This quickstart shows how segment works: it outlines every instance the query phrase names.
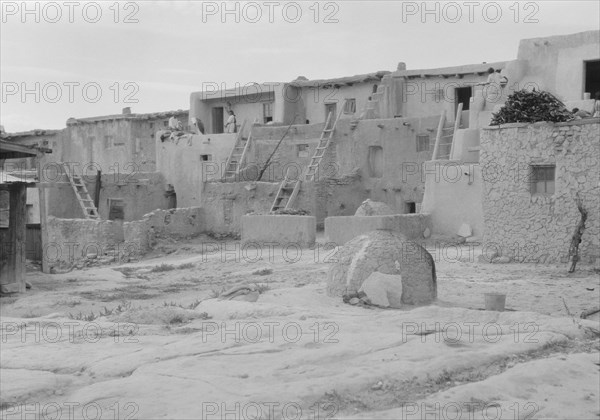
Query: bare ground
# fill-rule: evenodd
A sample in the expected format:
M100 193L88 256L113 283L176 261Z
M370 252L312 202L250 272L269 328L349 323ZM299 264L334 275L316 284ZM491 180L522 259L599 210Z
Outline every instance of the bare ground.
M574 274L567 274L567 265L489 264L477 262L480 248L462 247L460 256L429 248L437 264L439 302L429 307L388 310L351 307L324 295L325 282L333 251L323 245L297 254L295 249L265 248L260 252L242 251L238 242L199 237L186 243L162 242L154 253L135 263L103 265L51 276L32 270L28 277L34 288L22 296L0 298L2 331L1 400L4 418L20 418L27 404L47 409L46 416L68 406L101 408L104 418L225 418L228 409L232 418L271 418L425 418L428 409L440 418L493 418L489 410L497 410L503 418L595 418L599 417L598 320L579 321L579 313L599 304L600 278L592 267L581 266ZM261 287L261 296L256 303L219 301L213 298L226 288L246 283ZM507 312L484 312L484 292L499 291L507 293ZM553 395L556 387L576 387L576 396L564 392ZM61 334L56 340L47 328L58 325ZM258 339L251 334L260 326ZM290 338L299 329L300 339Z

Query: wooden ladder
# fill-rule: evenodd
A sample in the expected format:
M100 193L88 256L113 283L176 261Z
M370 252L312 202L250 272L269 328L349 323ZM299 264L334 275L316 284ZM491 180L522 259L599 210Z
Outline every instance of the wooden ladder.
M459 102L454 125L446 125L445 110L441 115L436 138L432 160L448 160L451 158L454 147L454 137L455 133L461 126L461 116L463 104Z
M243 137L243 131L246 124L246 120L244 120L237 135L235 143L226 162L225 170L222 176L222 181L229 181L227 180L235 181L240 172L252 138L252 129L247 137Z
M317 174L319 165L325 153L328 148L339 119L345 106L342 106L331 127L329 127L332 115L331 111L328 115L325 125L320 137L319 142L309 165L303 177L307 181L314 181Z
M81 176L76 174L70 170L68 163L62 163L63 169L69 181L86 219L100 219L96 206L95 208L94 202L91 198L84 182Z
M329 145L335 129L344 107L342 107L331 127L330 124L332 116L332 111L328 114L323 131L322 130L318 145L309 165L301 176L294 179L289 177L289 170L292 169L288 167L285 177L281 183L276 196L271 207L271 213L281 209L291 209L298 194L301 186L302 180L310 181L314 181L320 163Z
M280 185L276 196L271 207L270 211L274 212L281 209L290 209L298 194L300 189L301 181L298 176L295 178L290 178L289 173L291 168L288 167L286 174L283 180Z

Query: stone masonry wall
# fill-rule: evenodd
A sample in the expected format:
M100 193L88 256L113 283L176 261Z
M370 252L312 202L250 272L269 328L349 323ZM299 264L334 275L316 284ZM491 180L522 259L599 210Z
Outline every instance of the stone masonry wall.
M588 213L585 232L579 248L582 261L591 263L600 257L600 222L599 218L600 196L600 122L597 118L566 123L509 124L499 127L490 127L482 129L480 162L484 181L483 196L484 230L484 253L489 256L495 252L517 261L534 262L567 262L569 247L574 230L581 217L575 203L576 193L580 196ZM531 164L545 165L555 165L555 193L550 195L532 194L530 190Z

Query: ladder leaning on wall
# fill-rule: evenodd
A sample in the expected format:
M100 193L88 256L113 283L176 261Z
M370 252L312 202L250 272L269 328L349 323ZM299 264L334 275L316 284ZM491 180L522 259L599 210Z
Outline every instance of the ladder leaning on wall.
M329 112L316 149L312 157L309 165L301 176L297 176L293 178L289 176L289 167L282 182L281 183L276 196L271 207L271 213L281 209L291 209L299 192L302 180L310 181L314 181L317 174L319 165L325 153L329 146L339 119L343 111L343 106L336 118L331 126L330 125L333 113Z
M227 160L225 168L222 177L222 181L234 181L238 180L240 172L244 163L244 161L252 139L252 130L251 128L247 138L242 135L246 124L246 120L244 120L239 130L233 147Z
M454 137L456 132L461 126L461 119L463 104L459 103L457 107L456 117L453 125L446 125L446 111L444 110L441 115L438 127L434 149L432 157L432 160L447 160L451 159L454 148Z
M68 164L63 162L62 167L65 173L78 201L86 219L100 219L96 206L95 208L94 202L90 196L82 176L78 175L74 171L72 171Z

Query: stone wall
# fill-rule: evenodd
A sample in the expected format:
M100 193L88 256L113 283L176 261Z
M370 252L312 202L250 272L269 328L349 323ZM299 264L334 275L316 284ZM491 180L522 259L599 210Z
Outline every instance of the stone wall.
M481 164L483 180L484 252L491 255L494 251L518 261L566 262L573 232L580 218L575 202L577 193L582 198L584 207L588 210L586 229L579 248L582 261L591 262L600 256L600 223L598 210L600 205L600 144L600 122L597 118L566 123L509 124L499 127L489 127L482 130L481 141ZM530 190L531 164L555 165L555 193L546 195L532 194Z

